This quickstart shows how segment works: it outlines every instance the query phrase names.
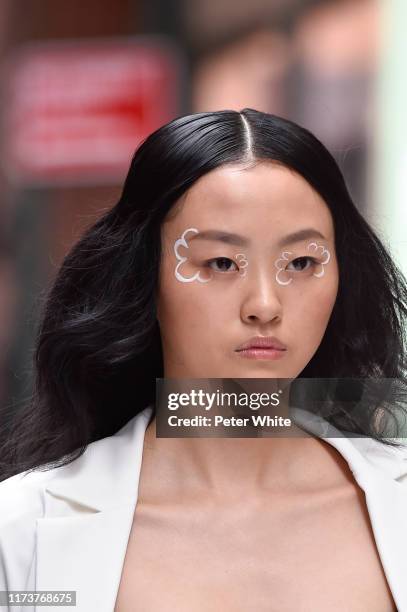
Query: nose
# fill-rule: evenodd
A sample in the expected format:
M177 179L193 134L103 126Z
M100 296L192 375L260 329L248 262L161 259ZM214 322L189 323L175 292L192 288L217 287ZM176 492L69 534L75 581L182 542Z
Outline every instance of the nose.
M254 323L265 324L274 321L279 321L282 317L282 305L279 294L279 290L276 285L275 279L269 269L250 276L247 280L244 295L241 302L241 318L246 323Z

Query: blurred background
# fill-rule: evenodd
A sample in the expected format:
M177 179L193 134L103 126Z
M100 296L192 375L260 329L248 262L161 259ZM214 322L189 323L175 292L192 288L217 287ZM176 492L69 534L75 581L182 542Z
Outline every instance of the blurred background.
M407 264L406 231L407 157L406 132L407 82L405 75L407 40L403 30L407 17L406 0L164 0L0 0L0 186L0 403L12 414L31 395L31 367L35 327L42 298L66 252L87 226L117 201L132 154L142 138L174 117L191 112L250 107L292 119L315 133L335 156L343 172L357 207L370 221L406 274Z

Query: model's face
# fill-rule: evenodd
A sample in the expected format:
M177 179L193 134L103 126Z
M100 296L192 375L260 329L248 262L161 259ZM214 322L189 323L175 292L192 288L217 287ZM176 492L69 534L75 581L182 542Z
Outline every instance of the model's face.
M301 176L283 167L263 161L248 170L240 166L223 166L203 176L179 200L162 227L162 257L157 300L157 316L162 337L165 378L295 378L309 362L321 343L336 299L339 279L334 239L334 229L330 211L322 198ZM239 346L254 336L274 336L286 347L277 360L268 354L237 352ZM214 235L203 235L210 230L227 234L233 233L242 239L222 241ZM288 236L303 230L311 230L309 234L289 241Z

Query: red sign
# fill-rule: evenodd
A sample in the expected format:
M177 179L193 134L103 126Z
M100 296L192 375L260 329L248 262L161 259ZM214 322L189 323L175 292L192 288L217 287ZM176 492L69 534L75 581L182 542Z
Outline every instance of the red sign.
M150 133L176 116L179 111L179 75L180 57L174 46L162 39L144 37L140 39L126 40L44 43L25 47L11 63L8 76L8 91L4 118L5 150L3 154L7 173L12 180L33 184L66 184L114 182L123 180L133 154L139 143Z

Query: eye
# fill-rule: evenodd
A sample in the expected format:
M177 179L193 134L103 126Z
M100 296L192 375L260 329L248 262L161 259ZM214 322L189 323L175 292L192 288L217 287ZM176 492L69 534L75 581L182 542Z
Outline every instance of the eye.
M225 270L225 264L227 267L229 263L234 265L236 270L238 270L238 268L233 260L230 259L225 257L219 257L207 261L206 266L216 271L217 272L229 272L234 271L229 268ZM218 262L221 262L221 267L224 269L219 269L217 266ZM216 264L216 267L215 267L211 264Z
M319 262L313 258L308 256L305 256L294 259L289 265L295 264L295 262L299 262L300 264L300 269L297 269L294 271L301 272L308 269L313 265L317 265ZM306 264L307 262L311 262L311 265L307 266L302 264ZM287 265L287 270L291 269Z

